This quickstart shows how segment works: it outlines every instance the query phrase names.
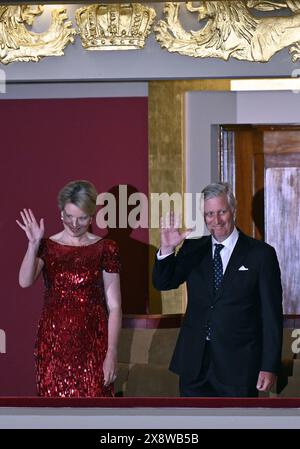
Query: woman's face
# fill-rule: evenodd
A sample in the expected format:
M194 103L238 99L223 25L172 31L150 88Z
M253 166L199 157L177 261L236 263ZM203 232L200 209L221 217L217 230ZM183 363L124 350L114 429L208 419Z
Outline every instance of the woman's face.
M65 230L73 237L78 237L82 235L88 231L89 226L91 222L91 217L88 215L81 209L72 203L66 203L64 208L62 212L62 219Z

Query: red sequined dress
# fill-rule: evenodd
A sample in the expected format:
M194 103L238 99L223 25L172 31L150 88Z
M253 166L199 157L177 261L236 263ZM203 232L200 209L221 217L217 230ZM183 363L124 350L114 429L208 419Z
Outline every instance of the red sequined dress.
M39 323L35 351L35 356L37 372L37 388L39 396L54 397L109 397L114 396L113 386L104 387L102 367L107 348L108 330L108 317L104 292L103 271L115 273L120 271L120 261L118 248L114 241L107 239L102 239L90 245L80 246L62 245L48 238L42 239L37 256L44 260L43 274L45 286L44 304L41 318Z

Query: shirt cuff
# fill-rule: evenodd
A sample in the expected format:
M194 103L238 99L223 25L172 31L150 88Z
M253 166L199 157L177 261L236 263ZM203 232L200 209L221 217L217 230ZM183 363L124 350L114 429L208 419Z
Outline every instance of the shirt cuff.
M174 251L170 253L162 255L160 253L160 249L159 249L156 254L157 260L162 260L174 253Z

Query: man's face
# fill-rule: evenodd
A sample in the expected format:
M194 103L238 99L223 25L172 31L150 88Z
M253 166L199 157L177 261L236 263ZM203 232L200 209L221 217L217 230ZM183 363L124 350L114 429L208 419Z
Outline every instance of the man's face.
M234 228L234 213L230 207L226 194L220 196L209 199L204 202L204 217L206 225L209 231L217 241L221 242L225 240L232 232Z

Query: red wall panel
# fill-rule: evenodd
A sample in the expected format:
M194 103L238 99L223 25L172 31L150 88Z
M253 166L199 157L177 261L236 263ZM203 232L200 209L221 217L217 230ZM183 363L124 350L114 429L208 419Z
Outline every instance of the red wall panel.
M61 230L60 216L56 203L57 193L62 186L73 179L87 179L94 183L99 192L114 190L120 184L130 184L130 191L148 192L147 123L147 98L112 98L94 99L8 100L0 101L1 144L0 159L1 181L1 202L2 212L0 216L1 244L0 271L1 275L0 328L5 331L7 342L5 354L0 354L0 395L35 395L33 348L37 325L42 305L42 280L29 289L21 289L18 285L18 270L27 245L25 236L15 223L21 209L31 207L38 218L45 217L46 237ZM144 229L115 231L108 232L120 245L123 266L122 279L123 307L125 313L145 313L147 309L148 291L148 231ZM93 232L102 234L94 224Z

